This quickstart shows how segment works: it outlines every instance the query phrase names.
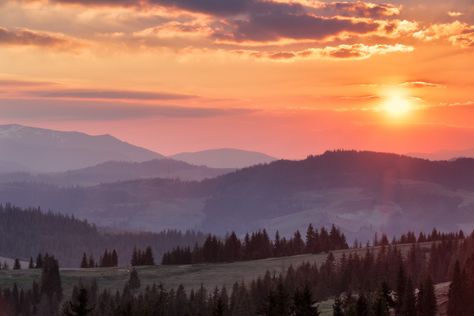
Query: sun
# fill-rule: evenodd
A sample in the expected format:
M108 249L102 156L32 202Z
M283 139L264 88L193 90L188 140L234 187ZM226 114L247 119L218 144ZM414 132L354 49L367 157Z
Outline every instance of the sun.
M409 96L407 96L406 92L400 89L391 89L386 92L384 96L384 100L381 107L383 111L384 111L393 117L401 117L407 115L413 108Z

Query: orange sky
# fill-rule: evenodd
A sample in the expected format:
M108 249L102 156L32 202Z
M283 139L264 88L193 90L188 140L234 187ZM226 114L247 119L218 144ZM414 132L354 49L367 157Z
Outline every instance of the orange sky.
M262 151L279 157L298 158L327 149L348 148L401 152L429 152L441 149L461 149L474 147L474 5L471 0L374 1L254 0L96 0L10 1L0 0L0 123L16 123L65 130L77 130L94 134L107 133L165 154L219 147L232 147Z

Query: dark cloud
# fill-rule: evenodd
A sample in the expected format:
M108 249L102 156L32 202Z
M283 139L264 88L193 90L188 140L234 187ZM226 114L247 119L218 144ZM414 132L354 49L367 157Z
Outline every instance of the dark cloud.
M79 4L87 6L138 6L157 5L171 7L189 11L205 13L213 15L234 15L244 13L248 11L254 3L260 0L53 0L54 2L68 4Z
M45 46L49 47L68 46L73 45L72 41L64 37L57 35L25 29L14 29L12 30L0 27L0 45L14 45L25 46L23 45L32 46Z
M164 93L145 91L110 90L98 89L61 89L57 90L52 90L32 91L28 92L28 95L51 98L66 98L89 99L118 99L141 100L173 100L194 98L195 96L180 94Z
M124 104L125 103L116 104L112 102L96 102L74 101L63 102L58 100L30 99L0 99L0 116L4 119L34 119L57 120L108 121L127 119L135 119L155 117L186 118L200 118L220 116L239 115L254 112L252 110L237 108L223 109L199 107L201 108L180 106L164 105L146 105L130 103Z
M335 2L325 3L317 10L326 15L338 15L352 17L379 18L382 18L397 15L400 13L400 8L391 4L377 4L366 2L360 1L355 2Z
M255 3L258 0L150 0L150 3L161 5L174 7L190 11L199 12L215 15L232 15L241 14L249 11Z
M329 18L325 18L304 14L290 14L282 12L256 16L252 16L248 21L235 21L236 29L232 35L234 40L239 41L249 40L256 41L266 41L277 40L282 38L303 39L320 39L346 31L352 33L366 33L377 30L379 24L372 22L357 22L347 19Z

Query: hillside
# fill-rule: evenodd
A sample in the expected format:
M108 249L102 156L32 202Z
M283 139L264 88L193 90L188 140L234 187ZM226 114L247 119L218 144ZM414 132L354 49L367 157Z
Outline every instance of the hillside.
M105 226L158 231L167 228L197 228L204 231L223 233L232 230L243 233L265 227L272 233L278 229L284 234L292 233L297 229L305 229L309 221L323 227L334 223L342 228L348 238L371 239L375 231L383 230L390 235L400 233L404 230L431 230L434 226L442 230L455 231L461 229L468 231L474 228L474 159L461 159L454 161L431 161L392 154L368 152L343 151L327 153L300 161L280 161L243 169L212 179L196 182L189 182L161 179L130 181L106 184L88 188L74 188L64 189L53 186L29 184L0 184L0 201L10 201L23 206L36 205L76 215Z
M0 125L0 150L5 167L0 166L0 170L7 172L29 171L34 172L56 172L87 167L110 160L123 161L134 161L139 162L164 157L149 150L129 144L109 135L93 136L77 132L66 132L15 125Z
M202 264L196 265L137 267L143 288L154 283L160 283L167 289L176 289L181 283L186 290L197 289L202 285L209 289L224 286L230 290L235 282L243 282L248 283L253 280L264 275L266 271L278 273L284 272L291 266L296 267L304 263L321 265L326 261L328 254L322 252L321 254L305 255L240 262L217 264ZM97 269L62 269L61 274L64 290L67 295L72 292L72 287L81 280L89 280L95 278L100 289L122 290L129 277L129 270L125 268L99 268ZM0 272L0 287L12 286L15 281L21 287L30 287L33 280L39 280L40 270L22 270L18 271L9 270ZM448 283L443 283L436 286L439 307L443 312L446 304ZM335 251L333 253L336 260L340 260L344 254L347 258L351 254L358 254L363 256L366 252L366 248ZM322 315L332 315L332 308L333 300L320 302ZM406 254L410 250L411 244L397 246ZM426 248L430 247L429 243L420 245ZM440 316L446 315L441 311ZM376 250L380 248L369 248Z
M195 152L186 152L173 155L171 158L192 164L206 166L214 168L227 168L238 169L260 164L268 163L277 160L277 159L268 155L258 152L227 148L220 149L213 149Z
M291 266L295 267L305 263L321 265L327 259L328 253L321 253L275 258L228 263L205 264L169 266L164 265L137 267L139 274L144 286L156 283L161 283L167 288L175 288L181 284L187 289L196 289L203 285L209 289L224 286L231 289L234 282L248 282L262 275L267 271L279 273L284 272ZM73 285L78 283L79 279L88 279L97 278L99 287L117 290L122 290L129 276L129 270L126 266L116 268L76 269L61 269L62 280L66 285L66 290L70 290ZM15 271L9 270L0 272L0 287L11 285L16 281L22 286L30 286L32 280L39 277L40 270L27 270ZM363 255L367 252L366 248L338 250L332 252L336 260L341 259L343 255L356 254ZM408 244L396 246L406 254L412 245ZM425 243L421 246L429 248L432 243ZM379 249L379 247L372 247L368 249Z
M150 161L140 162L109 161L90 167L62 172L38 174L32 174L23 172L4 174L0 174L0 183L23 182L52 184L59 186L88 186L120 181L153 178L159 178L178 179L188 181L196 181L215 177L233 171L232 169L222 169L210 168L203 166L196 166L183 162L170 159L155 159Z
M190 246L205 239L203 234L191 232L182 233L175 231L168 231L156 233L108 233L100 231L97 227L86 222L67 216L50 213L44 213L39 209L22 209L8 205L0 206L0 230L1 234L0 243L0 257L17 258L27 262L31 256L35 258L37 254L53 253L59 260L63 267L78 267L83 253L92 254L97 261L106 249L116 249L119 256L119 263L125 265L129 263L134 248L138 246L141 250L148 246L152 247L156 260L160 260L163 253L177 246Z

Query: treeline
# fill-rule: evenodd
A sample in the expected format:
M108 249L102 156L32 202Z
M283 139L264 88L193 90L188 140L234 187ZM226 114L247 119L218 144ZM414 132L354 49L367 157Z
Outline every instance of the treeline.
M110 252L106 249L104 253L101 257L99 261L100 262L96 262L93 256L94 255L89 255L88 257L86 253L83 253L83 255L80 266L82 268L91 268L102 267L100 268L109 267L117 267L118 265L118 255L115 249L114 249Z
M275 237L272 241L265 229L251 234L246 234L243 240L239 239L234 231L222 240L214 235L209 235L206 239L202 246L188 247L177 247L163 255L162 264L168 265L177 264L190 264L208 262L227 262L262 259L272 257L277 257L297 255L307 253L316 253L339 249L347 249L348 247L344 234L337 228L333 224L329 231L325 228L315 229L311 223L308 227L304 240L299 231L296 231L291 238L280 237L280 235L277 231Z
M40 253L53 253L62 265L66 267L78 267L80 263L80 255L85 253L99 259L103 254L104 249L115 249L120 255L118 265L128 265L135 247L143 248L150 246L157 257L161 257L165 252L178 246L184 247L190 245L201 244L207 236L197 232L188 231L184 233L172 230L159 233L105 233L100 231L93 225L85 221L73 217L49 212L45 213L38 208L23 209L7 204L0 206L0 230L2 237L0 241L0 254L5 257L18 258L27 261L30 257ZM94 260L94 264L101 264Z
M466 234L461 230L458 232L440 232L434 228L430 233L426 234L427 233L420 232L418 235L414 232L409 232L402 234L399 238L393 237L390 243L389 239L386 234L382 234L379 239L378 234L375 234L373 242L374 246L385 246L390 244L394 245L403 244L410 244L428 242L432 242L436 241L464 239Z

